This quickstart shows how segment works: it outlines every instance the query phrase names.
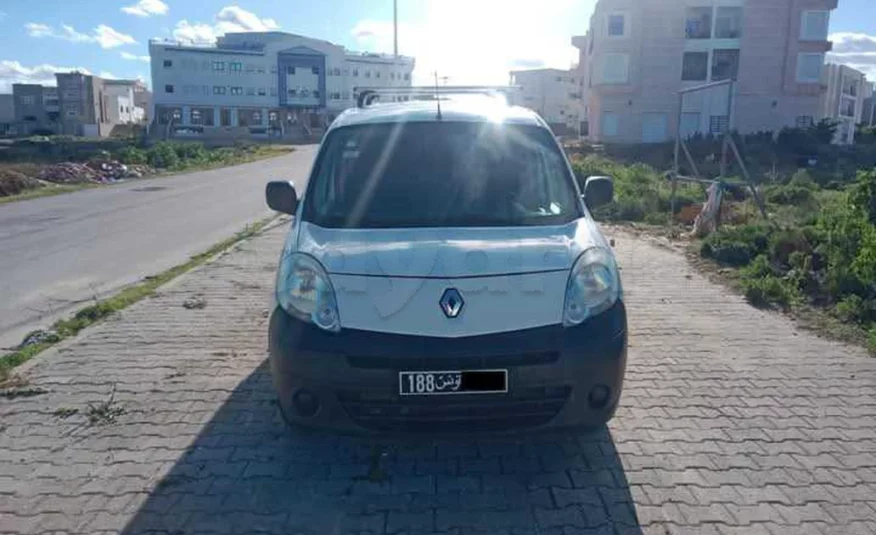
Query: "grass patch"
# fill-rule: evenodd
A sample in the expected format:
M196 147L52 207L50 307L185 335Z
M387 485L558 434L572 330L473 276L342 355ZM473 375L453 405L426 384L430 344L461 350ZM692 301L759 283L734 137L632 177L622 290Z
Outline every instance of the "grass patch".
M0 204L44 197L48 197L71 192L99 187L101 186L100 184L87 183L83 184L75 184L46 186L41 188L29 190L15 195L0 197Z
M110 315L154 294L159 287L200 265L239 242L253 236L259 232L275 218L272 216L247 227L233 236L192 257L186 262L171 268L157 275L147 277L141 282L122 290L115 295L79 310L70 318L57 320L49 330L54 334L47 340L21 348L0 358L0 384L8 379L13 368L27 361L44 350L76 334Z

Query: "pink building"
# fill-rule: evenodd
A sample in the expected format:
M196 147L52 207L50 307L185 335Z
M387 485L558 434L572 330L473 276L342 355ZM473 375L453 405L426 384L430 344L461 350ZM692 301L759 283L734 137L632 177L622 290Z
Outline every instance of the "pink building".
M831 44L827 39L830 14L839 0L599 0L592 16L588 35L573 38L572 43L580 49L579 74L585 81L585 101L591 141L624 143L659 142L673 138L680 127L682 134L717 133L729 127L743 132L776 131L783 127L809 124L819 116L819 103L823 90L822 69ZM732 115L728 116L728 85L684 96L681 115L678 121L679 90L729 79L734 81Z

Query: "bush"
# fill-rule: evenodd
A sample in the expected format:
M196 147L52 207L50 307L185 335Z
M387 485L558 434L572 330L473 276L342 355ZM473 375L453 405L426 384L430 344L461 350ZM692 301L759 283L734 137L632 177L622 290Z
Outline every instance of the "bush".
M179 157L172 144L167 142L159 142L149 149L147 155L147 162L153 167L171 169L177 167L180 163Z
M800 187L811 190L818 188L816 182L807 169L798 169L787 184L794 187Z
M743 279L742 283L746 298L752 305L759 306L777 305L786 308L797 302L801 299L800 293L798 289L792 282L770 275L761 277L749 279Z
M872 327L868 332L867 345L868 350L872 355L876 355L876 327Z
M134 164L139 165L146 164L148 155L146 151L133 146L128 146L117 151L115 155L116 159L125 164L133 165Z
M779 185L769 186L764 189L764 197L768 203L783 205L799 205L811 203L814 199L812 188L790 184L788 185Z
M750 263L753 259L767 250L769 243L769 229L758 225L744 225L733 227L724 227L707 237L703 242L700 252L702 256L711 258L725 265L741 267Z
M187 143L174 143L174 149L179 159L184 161L184 163L201 163L207 161L208 157L208 152L202 143L189 142Z
M852 294L845 297L837 303L834 309L835 315L840 319L847 322L861 322L869 316L868 312L866 309L864 300L860 296Z
M795 253L811 253L812 249L808 241L804 232L800 229L787 229L773 233L769 239L769 245L770 259L783 265L790 266L790 256Z

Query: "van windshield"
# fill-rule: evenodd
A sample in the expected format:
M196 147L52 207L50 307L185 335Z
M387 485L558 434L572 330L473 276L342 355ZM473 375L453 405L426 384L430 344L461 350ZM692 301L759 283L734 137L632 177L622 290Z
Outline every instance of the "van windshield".
M532 126L486 123L426 122L365 125L338 128L328 135L305 200L304 219L320 226L336 228L380 228L555 225L567 223L581 216L574 183L563 156L548 130Z

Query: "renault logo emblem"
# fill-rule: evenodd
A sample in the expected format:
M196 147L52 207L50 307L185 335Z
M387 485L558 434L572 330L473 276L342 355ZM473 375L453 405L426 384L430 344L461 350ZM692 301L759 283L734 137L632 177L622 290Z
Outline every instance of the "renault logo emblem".
M454 318L458 317L462 310L464 305L464 301L458 290L454 288L447 288L444 292L439 302L440 306L446 317L450 318Z

